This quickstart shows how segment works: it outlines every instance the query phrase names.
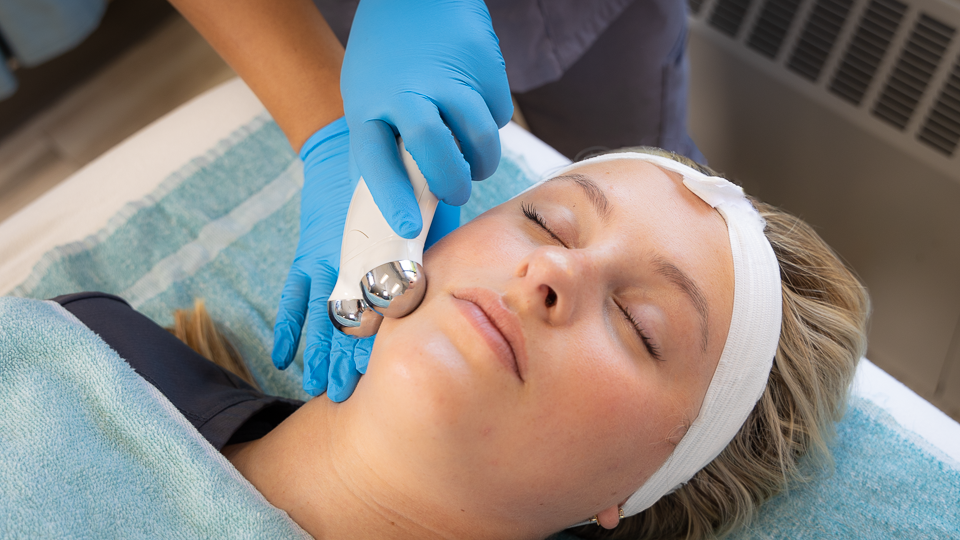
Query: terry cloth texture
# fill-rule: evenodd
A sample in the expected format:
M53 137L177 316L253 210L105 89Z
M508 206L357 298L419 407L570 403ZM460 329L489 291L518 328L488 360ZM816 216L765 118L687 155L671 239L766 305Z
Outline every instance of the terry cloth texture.
M171 403L74 316L54 302L0 296L0 538L310 538L282 511L270 505L250 483L180 415Z
M53 299L91 330L132 367L136 373L163 394L217 451L230 444L237 444L261 438L281 423L302 405L301 401L264 395L240 378L197 353L168 331L134 310L119 297L95 292L82 292L58 297Z
M281 289L295 251L298 232L300 165L277 126L263 115L166 180L151 196L126 206L104 230L82 242L59 247L46 254L27 280L12 292L16 295L42 299L84 290L98 290L119 295L162 326L172 323L172 310L191 306L195 297L204 298L212 316L227 329L265 393L299 399L308 397L301 389L302 361L301 354L287 371L277 371L271 363L272 329ZM732 538L957 538L960 534L960 466L931 450L869 401L853 400L833 448L836 459L835 472L812 483L792 490L764 507L756 524ZM504 201L537 181L523 157L524 148L504 148L500 167L492 178L475 184L472 198L461 214L462 222L476 216L481 210ZM571 538L565 532L556 539Z

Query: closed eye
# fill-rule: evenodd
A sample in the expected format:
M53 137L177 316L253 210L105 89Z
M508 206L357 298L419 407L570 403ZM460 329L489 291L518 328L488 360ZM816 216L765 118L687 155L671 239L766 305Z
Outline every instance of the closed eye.
M526 217L535 223L546 232L562 246L569 249L569 247L562 239L558 237L548 225L543 217L532 204L529 204L521 202L521 208L524 215Z
M662 362L662 359L660 349L645 333L639 323L631 313L628 308L618 302L617 305L623 314L625 318L633 327L635 331L643 343L649 354L655 359Z

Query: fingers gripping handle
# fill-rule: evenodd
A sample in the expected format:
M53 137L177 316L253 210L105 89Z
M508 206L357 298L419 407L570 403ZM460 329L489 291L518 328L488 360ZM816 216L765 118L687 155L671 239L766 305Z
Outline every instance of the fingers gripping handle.
M398 318L411 313L422 302L427 283L422 264L424 244L437 206L438 200L429 189L425 178L414 160L398 137L400 154L419 206L423 224L421 234L413 239L406 239L396 234L383 217L363 179L360 179L353 195L345 222L338 279L328 302L328 314L335 328L346 334L359 338L372 336L377 332L383 316Z

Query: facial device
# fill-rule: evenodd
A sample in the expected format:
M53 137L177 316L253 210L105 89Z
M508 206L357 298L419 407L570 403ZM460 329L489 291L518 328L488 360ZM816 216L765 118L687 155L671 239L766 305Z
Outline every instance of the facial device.
M429 189L425 178L411 155L405 150L402 140L398 137L399 152L419 205L423 226L420 235L413 239L406 239L396 234L383 217L364 181L361 177L353 194L346 219L341 249L340 268L337 282L328 301L328 314L335 328L348 335L358 338L368 337L377 333L383 317L400 318L410 313L418 307L426 293L427 281L422 264L424 245L439 200Z

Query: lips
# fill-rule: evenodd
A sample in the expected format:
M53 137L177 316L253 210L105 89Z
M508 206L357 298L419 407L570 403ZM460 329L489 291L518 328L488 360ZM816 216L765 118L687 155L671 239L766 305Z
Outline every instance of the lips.
M474 288L458 290L452 294L458 301L457 306L466 318L470 321L507 369L515 373L520 380L524 382L527 365L524 339L519 319L516 314L506 308L500 295L491 290Z

